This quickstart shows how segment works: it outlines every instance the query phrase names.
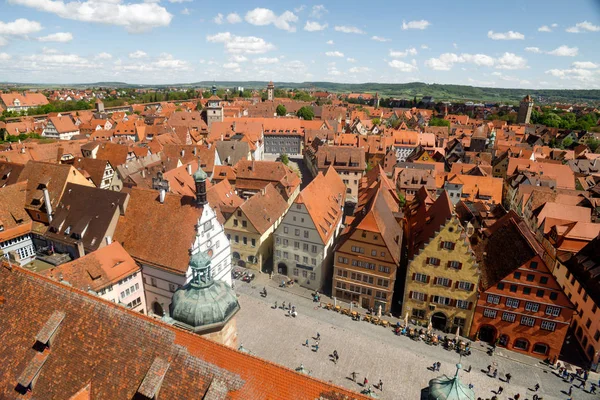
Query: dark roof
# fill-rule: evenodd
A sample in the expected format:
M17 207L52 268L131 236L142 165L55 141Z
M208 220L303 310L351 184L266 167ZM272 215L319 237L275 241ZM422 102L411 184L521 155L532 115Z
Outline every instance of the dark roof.
M229 165L231 166L236 165L239 160L243 159L247 159L250 151L248 142L231 140L232 141L217 141L215 144L220 159L223 165Z
M543 250L525 223L515 212L511 210L483 233L483 237L473 246L477 261L480 265L481 275L480 285L483 291L497 283L537 255L541 255Z
M592 299L596 305L600 305L600 236L590 242L566 263L568 270L574 275L586 292Z
M227 347L200 336L169 325L95 296L16 267L9 268L7 264L0 266L0 318L2 322L0 352L2 371L0 375L0 398L16 398L24 389L16 386L19 381L26 385L37 374L35 385L23 398L53 399L69 399L79 392L89 392L89 398L106 400L144 398L139 395L155 395L160 389L160 399L226 399L237 400L282 399L366 399L363 396ZM49 347L41 343L53 334Z
M100 187L104 178L104 174L107 164L110 164L110 161L106 160L99 159L85 158L76 158L73 164L75 168L83 173L83 171L87 172L90 178L96 187Z
M92 251L98 249L107 236L113 235L110 231L113 220L127 205L129 194L68 183L59 204L54 211L54 217L46 233L47 238L69 243L83 242L86 251Z
M16 183L21 172L24 168L24 165L20 164L13 163L5 161L0 161L0 188L9 185Z

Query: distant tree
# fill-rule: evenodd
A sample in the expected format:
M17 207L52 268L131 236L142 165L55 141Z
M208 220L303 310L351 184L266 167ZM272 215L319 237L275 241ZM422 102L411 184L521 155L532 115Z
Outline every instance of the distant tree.
M201 101L198 101L196 105L197 108L196 109L197 111L201 111L203 108Z
M372 121L373 125L380 125L381 121L381 119L379 118L374 118L370 121Z
M432 117L429 122L428 125L431 126L441 126L450 127L450 121L445 119Z
M587 141L587 145L590 149L591 151L595 153L596 151L600 146L600 140L593 138L592 138Z
M280 155L280 159L283 164L288 165L289 163L289 156L287 154L283 153L281 154Z
M305 120L313 120L314 116L314 113L311 107L303 106L297 112L297 116Z
M276 109L276 112L278 116L285 116L287 113L286 107L282 104L279 104Z
M562 142L562 148L569 148L573 143L573 139L570 137L566 137Z

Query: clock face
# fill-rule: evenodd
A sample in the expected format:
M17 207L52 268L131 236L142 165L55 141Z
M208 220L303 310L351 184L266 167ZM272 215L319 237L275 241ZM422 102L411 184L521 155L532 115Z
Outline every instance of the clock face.
M211 257L213 256L213 249L209 249L207 252L208 256Z

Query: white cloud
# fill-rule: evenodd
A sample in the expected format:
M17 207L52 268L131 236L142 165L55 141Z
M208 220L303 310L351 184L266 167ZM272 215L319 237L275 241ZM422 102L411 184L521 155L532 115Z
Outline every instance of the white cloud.
M223 64L223 68L228 69L237 69L241 66L238 63L234 62L229 62L231 63L227 63Z
M224 44L225 50L230 53L259 54L265 53L274 49L275 49L275 46L261 38L252 36L240 36L234 35L229 32L224 32L207 36L207 42Z
M573 33L579 33L587 31L588 32L596 32L600 31L600 26L596 25L593 24L587 21L583 21L583 22L578 23L574 26L566 28L566 32Z
M235 54L230 57L234 62L244 62L248 60L248 58L242 55Z
M325 15L328 11L324 5L316 5L312 7L312 10L310 16L314 18L320 18Z
M261 58L254 59L253 62L255 64L264 65L271 64L275 64L279 62L279 59L276 57L268 58L270 57L259 57Z
M139 50L136 51L131 53L129 53L129 57L134 59L138 59L147 57L148 56L146 52Z
M393 60L389 62L388 61L388 65L393 68L397 69L402 72L413 72L418 70L417 66L416 65L416 61L414 60L413 59L411 63L407 63L399 60Z
M279 29L285 30L291 32L296 32L296 27L290 24L298 22L298 17L290 11L286 11L278 16L270 9L262 8L256 8L248 12L245 16L245 20L252 25L263 26L272 24Z
M544 25L540 27L539 26L538 31L543 32L552 32L552 30L549 26L545 25Z
M307 21L304 27L304 30L311 32L317 31L321 31L327 28L328 27L328 23L322 24L318 23L320 22L314 21Z
M339 32L348 33L364 34L365 32L358 28L353 26L335 26L334 29Z
M242 19L240 15L236 13L229 13L226 18L229 23L234 24L242 22Z
M39 32L43 28L39 22L27 20L28 19L19 18L12 22L7 22L7 23L0 21L0 35L27 35L33 33Z
M578 49L579 48L575 47L572 48L565 45L563 45L553 50L548 52L547 54L558 56L566 56L573 57L578 55Z
M38 40L42 42L59 42L64 43L69 42L73 40L73 36L71 33L65 32L57 32L59 33L50 34L46 36L37 38L37 40Z
M591 62L588 61L584 62L578 61L572 63L572 67L578 69L591 69L600 68L600 64L598 64Z
M478 66L485 66L490 67L494 65L495 61L493 58L487 55L483 54L473 54L475 55L467 54L463 54L460 56L462 56L466 63L470 63L474 64Z
M408 23L404 22L402 24L402 30L415 29L423 30L427 28L430 24L431 23L425 20L416 20L414 21L409 21Z
M356 59L350 57L349 56L346 60L351 63L355 63L356 61Z
M550 69L544 73L554 76L562 80L573 80L577 81L590 83L594 82L598 82L600 75L597 71L590 70L590 69L573 68L571 69Z
M331 57L344 57L344 54L342 52L336 51L328 51L330 52L326 52L325 55Z
M184 71L191 70L191 65L187 61L176 59L171 55L167 53L162 53L159 59L152 64L159 69L164 69L178 71Z
M8 44L8 40L2 37L0 37L0 47L2 46L6 46Z
M524 35L518 32L510 31L504 33L498 32L494 32L490 30L487 35L489 39L496 40L521 40L526 39Z
M5 53L0 53L0 61L7 61L11 59L11 56L9 54Z
M434 70L446 71L451 69L455 63L460 63L465 61L461 57L454 53L443 53L437 58L431 58L425 61L425 65Z
M423 44L419 47L421 47L421 49L429 49L429 47L425 44Z
M413 56L417 54L417 50L413 47L414 48L409 48L404 51L400 51L390 50L389 52L389 56L394 58L398 58L405 57L408 55L412 55Z
M537 47L526 47L525 50L529 52L535 53L538 54L543 52Z
M332 76L338 76L342 75L342 72L338 70L337 69L337 68L333 66L328 68L328 74Z
M329 45L334 45L334 41L333 40L329 40L325 43Z
M501 69L513 70L522 69L528 68L526 59L517 55L513 53L505 52L501 57L497 59L497 63L496 68Z
M190 9L186 8L185 7L182 11L181 9L181 14L184 15L190 15L191 13Z
M219 13L213 18L213 22L220 25L221 23L222 25L224 21L224 17L223 14Z
M74 54L59 54L55 52L48 53L36 54L29 56L25 56L21 58L27 63L23 66L26 68L32 68L39 69L42 64L44 69L50 69L58 67L63 68L95 68L96 64L86 59Z
M391 41L391 39L383 37L377 36L372 36L371 39L375 41L383 42L387 42Z
M167 0L171 3L182 3L191 2L194 0ZM152 0L150 1L145 1L148 2L158 2L161 0Z
M130 32L137 33L149 30L156 27L163 27L169 25L173 17L165 8L156 3L124 3L120 0L100 1L94 0L66 2L62 0L9 0L9 3L23 5L37 10L55 14L62 18L73 20L123 26Z
M106 52L101 52L94 58L98 59L107 60L112 58L112 55Z
M350 74L351 73L362 73L370 71L371 69L367 67L353 67L349 69Z
M294 8L294 12L299 13L303 11L306 7L305 5L301 5L298 7Z

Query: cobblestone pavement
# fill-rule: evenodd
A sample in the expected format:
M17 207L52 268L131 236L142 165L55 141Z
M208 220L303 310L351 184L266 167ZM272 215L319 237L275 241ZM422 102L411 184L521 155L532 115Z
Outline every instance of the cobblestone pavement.
M459 361L459 354L401 336L396 336L391 329L353 320L347 316L319 308L308 296L302 296L302 288L284 289L278 287L274 280L269 280L267 275L259 275L258 279L249 284L235 281L241 307L237 322L240 343L254 354L293 369L303 365L317 378L358 391L363 387L349 379L351 372L357 372L357 379L361 384L366 375L370 384L377 384L381 378L384 391L375 390L381 399L419 399L423 388L427 387L429 380L443 374L451 376L456 372L456 363L461 362L463 369L460 373L461 380L466 384L473 384L476 397L491 398L500 386L504 386L504 392L497 397L501 400L510 399L519 392L522 400L532 399L535 392L529 389L537 383L541 384L537 395L544 399L567 399L568 384L554 375L554 371L533 358L499 349L493 357L487 356L484 344L474 344L472 355ZM509 371L513 377L510 384L488 376L480 370L495 362L501 379ZM276 300L280 306L283 301L294 304L299 312L296 318L287 316L285 310L272 308ZM573 387L573 399L584 400L600 398ZM437 361L441 362L440 372L433 372L427 368ZM335 349L339 354L339 361L336 365L329 356ZM317 331L321 336L318 352L313 347ZM259 295L263 287L267 287L268 295L265 299ZM470 373L465 371L469 366L473 367ZM598 379L597 374L593 374L591 379ZM304 346L308 338L310 347Z

